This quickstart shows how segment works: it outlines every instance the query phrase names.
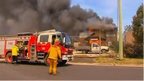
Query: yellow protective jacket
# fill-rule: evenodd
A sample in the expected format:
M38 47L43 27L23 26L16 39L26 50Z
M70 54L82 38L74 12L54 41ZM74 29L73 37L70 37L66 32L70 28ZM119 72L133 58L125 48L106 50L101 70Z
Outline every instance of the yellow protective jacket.
M18 54L19 49L15 44L12 48L12 56L17 56Z
M47 58L58 60L58 58L61 58L61 50L59 46L52 45L49 49L48 51L49 55L49 57Z

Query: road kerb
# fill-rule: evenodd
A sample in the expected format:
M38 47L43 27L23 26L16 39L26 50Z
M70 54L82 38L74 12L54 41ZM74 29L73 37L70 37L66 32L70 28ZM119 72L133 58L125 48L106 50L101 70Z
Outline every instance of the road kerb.
M130 67L143 67L143 65L138 65L132 64L128 65L122 64L124 65L116 64L106 64L94 63L78 63L72 62L68 62L68 64L79 65L88 65L101 66L117 66Z

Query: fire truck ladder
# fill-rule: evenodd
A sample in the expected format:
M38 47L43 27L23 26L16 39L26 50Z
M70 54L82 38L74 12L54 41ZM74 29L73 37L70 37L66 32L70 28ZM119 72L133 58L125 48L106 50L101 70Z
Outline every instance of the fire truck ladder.
M32 44L30 50L31 52L31 56L30 61L36 61L37 60L36 57L36 45L34 44Z

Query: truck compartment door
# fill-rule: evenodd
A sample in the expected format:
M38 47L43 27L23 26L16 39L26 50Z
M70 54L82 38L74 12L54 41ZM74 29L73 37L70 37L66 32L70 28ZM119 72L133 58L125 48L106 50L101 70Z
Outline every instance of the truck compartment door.
M12 49L13 45L15 45L15 42L17 41L13 40L11 41L6 41L6 49Z
M0 41L0 56L4 54L5 41Z

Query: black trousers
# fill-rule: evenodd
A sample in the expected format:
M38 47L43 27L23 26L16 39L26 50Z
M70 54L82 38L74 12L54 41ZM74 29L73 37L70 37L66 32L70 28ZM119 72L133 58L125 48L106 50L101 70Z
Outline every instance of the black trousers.
M18 60L18 56L12 56L12 60L13 58L12 62L16 62L16 64Z

